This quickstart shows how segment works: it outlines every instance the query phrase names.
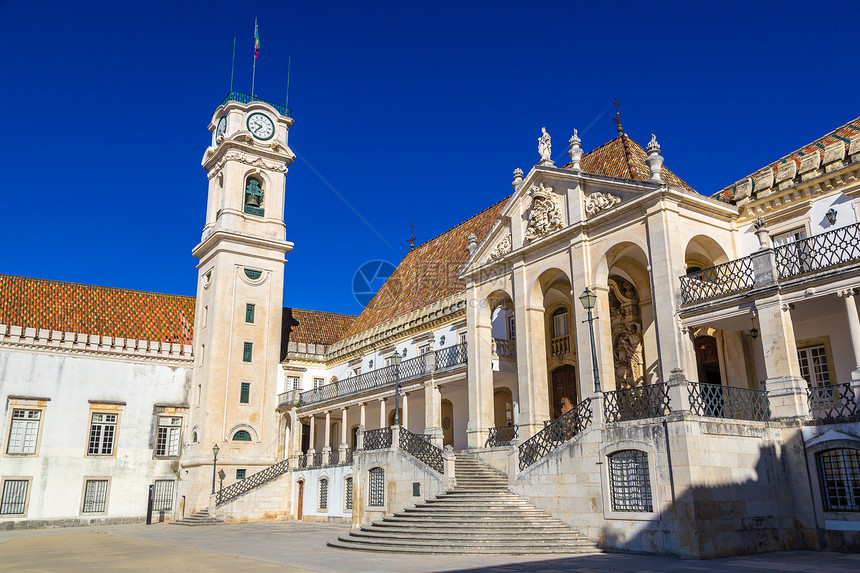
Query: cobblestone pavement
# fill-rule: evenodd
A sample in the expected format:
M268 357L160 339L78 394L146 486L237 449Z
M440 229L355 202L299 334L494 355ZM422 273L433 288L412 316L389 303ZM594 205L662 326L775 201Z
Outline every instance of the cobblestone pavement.
M570 556L494 556L392 555L347 551L326 547L325 542L348 530L343 525L288 522L254 523L200 527L126 525L85 528L65 528L0 532L0 570L39 571L186 571L205 570L314 572L383 573L391 572L420 573L452 571L475 573L636 571L641 572L809 572L836 573L860 571L860 555L811 552L788 552L700 561L651 556L610 553Z

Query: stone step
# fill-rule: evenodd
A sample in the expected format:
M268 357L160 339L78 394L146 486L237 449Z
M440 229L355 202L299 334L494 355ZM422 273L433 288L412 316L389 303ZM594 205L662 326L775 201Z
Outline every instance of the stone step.
M566 535L560 535L556 534L550 537L542 534L510 533L488 533L466 534L460 532L455 535L450 534L446 535L440 533L436 535L430 535L423 531L408 532L404 531L385 531L367 530L363 528L359 530L353 530L350 534L350 538L385 539L426 541L445 542L445 544L469 545L476 544L487 544L494 545L511 542L520 545L532 544L547 545L587 546L592 544L584 537L572 534Z
M222 524L224 521L216 516L209 515L208 510L202 510L192 515L170 522L172 525L195 526L201 526Z
M524 542L530 540L542 542L554 540L563 540L567 542L587 542L587 538L573 531L559 532L554 532L551 536L547 536L544 531L536 531L527 529L513 530L491 530L475 531L453 530L449 529L429 530L422 528L390 528L370 526L366 526L358 530L354 530L350 532L358 536L371 537L377 536L384 537L417 538L424 539L432 538L477 539Z
M464 523L459 521L451 523L416 521L389 521L387 517L382 520L374 522L369 526L394 530L419 530L434 533L462 532L473 531L495 532L499 533L508 532L522 532L533 531L533 527L526 523L519 522L511 523L486 522L482 523ZM545 524L540 527L542 534L548 533L571 532L578 534L577 530L572 530L563 524Z
M531 555L538 554L569 555L598 553L596 546L588 547L549 546L545 547L537 547L533 545L516 546L511 544L497 545L456 546L442 546L435 544L423 544L401 545L374 543L340 538L336 541L328 542L328 546L345 549L376 552L442 554L477 554L500 555Z

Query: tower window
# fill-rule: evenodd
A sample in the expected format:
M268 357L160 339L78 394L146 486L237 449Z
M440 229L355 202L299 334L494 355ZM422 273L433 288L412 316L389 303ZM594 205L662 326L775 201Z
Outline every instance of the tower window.
M251 437L249 431L241 430L236 432L233 436L232 441L246 441L251 442Z
M241 384L240 399L240 403L249 403L250 386L250 382L242 382Z
M251 215L264 216L264 210L262 206L264 196L261 182L254 178L249 178L246 185L244 201L244 212Z
M253 342L245 342L243 349L243 362L252 362L252 354Z
M254 323L255 311L255 304L249 303L246 304L245 319L246 323Z

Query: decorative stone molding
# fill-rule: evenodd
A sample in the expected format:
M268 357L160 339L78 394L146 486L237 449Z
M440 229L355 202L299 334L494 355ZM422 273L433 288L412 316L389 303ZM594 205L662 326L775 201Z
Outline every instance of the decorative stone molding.
M540 183L539 185L532 185L527 194L532 197L531 210L525 235L527 240L535 240L563 227L563 220L560 205L558 199L553 193L553 189Z
M778 184L780 190L786 189L792 185L797 172L797 165L794 160L790 159L785 162L778 165L777 172L776 181Z
M471 258L478 246L478 241L477 237L474 233L470 233L467 239L468 243L467 249Z
M523 173L522 169L516 168L513 173L513 177L512 186L515 190L519 188L523 181Z
M817 170L819 169L821 161L821 155L816 151L815 151L804 156L801 160L799 171L801 175L802 180L807 180L817 175Z
M255 157L238 151L233 150L228 152L212 167L207 176L209 180L217 175L228 161L236 161L243 164L281 173L287 173L287 165L283 163L266 160L259 157Z
M494 260L498 259L511 252L512 250L512 236L509 231L496 245L489 254L489 259Z
M581 172L580 163L583 151L580 145L581 141L577 134L577 130L574 128L574 133L569 142L569 149L568 154L572 162L571 169L574 172Z
M662 181L660 174L664 159L660 154L660 146L656 139L656 135L652 134L652 138L647 147L648 156L646 162L651 173L649 181L659 183L663 182Z
M604 194L599 192L594 192L587 197L585 201L585 209L587 217L596 215L602 211L610 209L621 203L621 199L608 193Z
M844 142L840 140L825 147L824 156L824 163L826 172L830 172L842 167L842 161L845 156L845 146Z
M755 175L755 184L756 194L760 196L766 196L770 192L766 192L773 186L773 178L774 180L773 171L769 168L764 169L766 170L760 172Z
M749 197L752 193L753 187L751 178L747 177L736 185L735 196L736 201L740 201Z

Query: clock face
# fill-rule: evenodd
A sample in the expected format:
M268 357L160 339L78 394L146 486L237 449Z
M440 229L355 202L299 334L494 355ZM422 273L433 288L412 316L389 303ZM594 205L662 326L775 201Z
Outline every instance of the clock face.
M247 125L250 132L257 138L263 140L267 140L272 138L274 134L274 125L271 119L267 116L261 113L253 113L248 116Z
M226 117L224 116L222 117L221 117L218 123L216 130L216 136L222 134L226 131Z

